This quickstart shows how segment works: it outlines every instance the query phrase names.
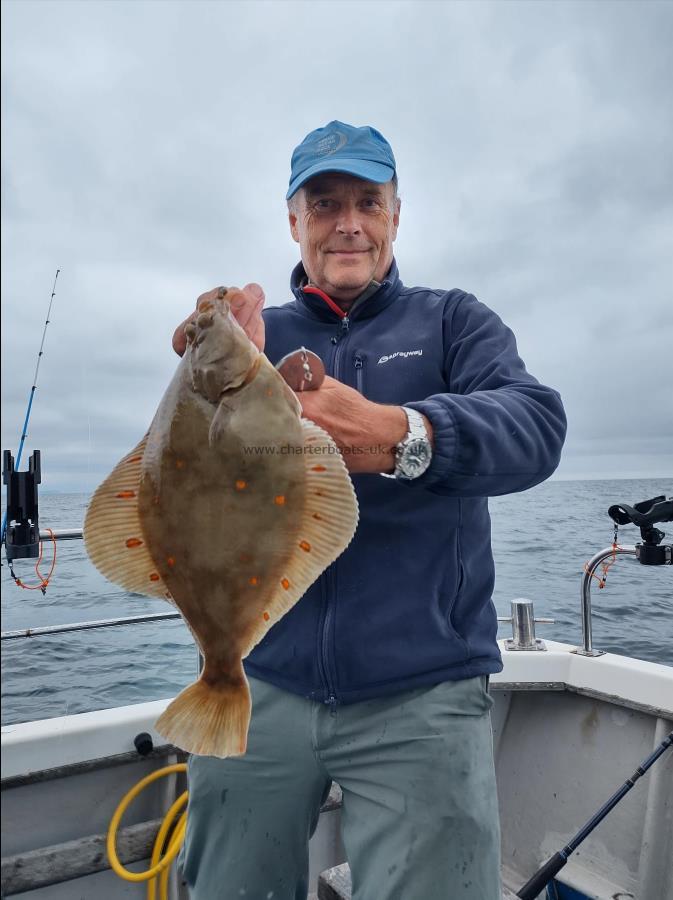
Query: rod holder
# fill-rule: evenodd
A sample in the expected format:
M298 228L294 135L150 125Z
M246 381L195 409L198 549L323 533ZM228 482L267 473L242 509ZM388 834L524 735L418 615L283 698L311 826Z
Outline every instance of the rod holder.
M4 537L7 559L38 558L40 541L38 507L38 485L41 481L41 469L40 450L35 450L29 460L29 467L27 471L16 471L14 459L10 451L6 449L3 453L3 481L7 488L7 505L6 518L3 523Z

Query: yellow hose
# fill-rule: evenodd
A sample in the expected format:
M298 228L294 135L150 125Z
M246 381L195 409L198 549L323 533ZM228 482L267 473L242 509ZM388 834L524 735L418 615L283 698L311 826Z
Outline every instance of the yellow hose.
M143 872L132 872L121 865L116 850L116 836L121 819L130 804L141 792L145 787L162 777L175 773L188 771L185 763L168 766L151 773L140 781L125 794L114 813L109 826L107 837L107 853L111 868L122 879L133 882L148 881L148 900L156 900L156 877L161 874L160 887L160 900L167 900L169 867L178 853L183 842L186 828L187 812L183 812L172 834L165 856L161 860L161 852L167 835L178 813L187 802L188 792L186 791L173 803L165 817L156 837L151 858L150 868Z
M167 835L175 818L182 807L187 801L188 793L184 792L172 805L164 819L155 841L150 864L152 868L159 863L163 846ZM185 810L180 817L172 835L167 850L167 856L173 857L180 848L183 842L186 826L187 814ZM160 900L166 900L167 896L170 867L166 866L160 873ZM148 882L147 900L156 900L156 876ZM174 852L174 846L177 848Z

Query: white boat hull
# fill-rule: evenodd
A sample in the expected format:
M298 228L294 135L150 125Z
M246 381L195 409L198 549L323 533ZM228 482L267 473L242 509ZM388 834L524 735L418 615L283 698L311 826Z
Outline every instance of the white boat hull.
M547 641L547 652L506 652L503 641L504 671L492 678L494 743L502 823L503 879L508 888L517 889L593 815L673 728L673 668L609 654L594 658L579 656L567 645ZM26 900L112 900L145 897L145 886L122 881L109 870L84 872L106 866L101 838L122 795L148 772L179 760L172 748L165 748L152 726L169 700L3 727L2 732L2 786L3 896L13 896L19 889ZM673 900L673 752L667 752L574 854L559 876L559 883L595 900ZM150 787L134 804L123 823L137 856L174 798L185 789L184 776L171 776ZM346 860L339 835L338 788L334 787L331 808L324 811L311 844L311 890L316 891L319 872ZM133 738L142 731L152 734L156 749L150 758L141 758L134 749ZM187 897L174 875L170 889L174 900ZM147 859L129 865L137 871L148 867ZM62 882L57 879L75 871L80 877Z

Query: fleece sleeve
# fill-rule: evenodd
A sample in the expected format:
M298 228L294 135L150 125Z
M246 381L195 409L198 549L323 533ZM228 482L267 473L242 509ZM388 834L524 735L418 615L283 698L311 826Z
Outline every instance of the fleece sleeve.
M558 465L566 431L566 418L559 393L541 384L528 372L518 353L514 334L495 313L470 294L448 295L443 318L444 372L449 391L404 404L422 412L431 422L434 434L433 458L429 469L419 478L407 483L411 489L424 488L439 494L460 497L487 497L525 490L549 477Z

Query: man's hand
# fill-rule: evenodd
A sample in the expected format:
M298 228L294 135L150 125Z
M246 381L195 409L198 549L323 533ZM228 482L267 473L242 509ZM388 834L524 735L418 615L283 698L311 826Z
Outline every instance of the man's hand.
M374 403L366 399L357 391L326 375L322 386L317 390L299 392L297 396L301 404L304 417L314 422L330 434L341 451L347 468L354 473L391 473L394 469L394 447L405 437L408 427L406 415L401 407Z
M232 314L244 330L250 339L260 351L264 351L265 337L264 321L261 314L265 299L264 291L259 284L250 283L241 290L234 288L229 288L226 297L230 303ZM197 314L196 310L178 326L174 333L172 343L173 348L178 355L182 356L186 349L186 338L184 332L185 325L195 320ZM201 301L215 299L220 293L222 288L217 288L203 294L197 299L197 307Z

